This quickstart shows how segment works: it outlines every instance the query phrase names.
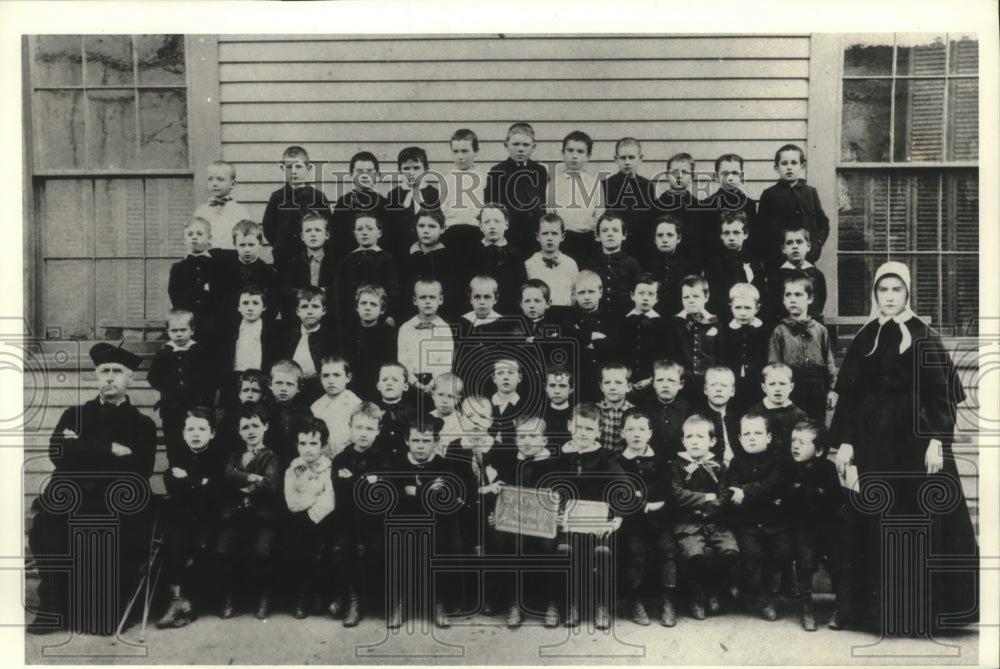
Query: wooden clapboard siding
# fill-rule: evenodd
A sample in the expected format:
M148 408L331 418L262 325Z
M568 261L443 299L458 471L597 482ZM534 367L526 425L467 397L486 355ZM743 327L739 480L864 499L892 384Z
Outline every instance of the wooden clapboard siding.
M458 127L470 127L481 137L479 164L486 168L506 157L502 144L509 123L525 119L533 124L539 142L533 157L541 162L558 162L562 136L578 128L595 139L592 167L613 173L614 141L628 134L642 139L645 161L641 172L649 177L664 169L666 157L681 151L691 152L700 169L711 171L716 156L732 151L744 155L748 192L755 197L773 180L773 152L784 142L806 143L810 39L803 35L755 36L413 36L275 36L240 35L218 37L221 133L223 158L236 164L240 182L238 195L259 218L268 195L281 183L276 163L286 145L304 144L318 165L317 178L331 198L343 192L342 175L353 152L370 149L383 163L383 172L393 171L398 150L413 144L427 149L432 169L445 170L451 165L448 138Z

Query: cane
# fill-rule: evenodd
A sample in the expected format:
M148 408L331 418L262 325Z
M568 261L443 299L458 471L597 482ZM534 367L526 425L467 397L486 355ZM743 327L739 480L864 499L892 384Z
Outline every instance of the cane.
M146 595L142 635L144 634L146 619L148 613L150 594L149 579L149 575L159 551L162 542L156 539L157 522L158 518L154 518L150 539L149 557L144 572L141 576L135 590L126 607L120 622L116 631L116 637L120 636L133 607L140 593L145 587ZM159 576L159 572L157 572L157 581Z

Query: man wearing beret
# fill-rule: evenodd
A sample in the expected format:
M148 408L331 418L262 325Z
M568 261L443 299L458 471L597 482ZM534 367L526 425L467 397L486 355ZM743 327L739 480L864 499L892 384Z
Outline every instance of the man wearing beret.
M153 472L157 434L154 422L131 404L126 393L133 373L142 360L137 355L108 343L97 343L90 351L97 377L99 395L85 404L65 409L50 439L49 456L55 468L48 484L33 506L35 511L28 539L40 575L38 615L28 627L29 633L44 633L65 629L87 634L113 634L127 598L131 595L149 547L148 513L152 498L148 480Z

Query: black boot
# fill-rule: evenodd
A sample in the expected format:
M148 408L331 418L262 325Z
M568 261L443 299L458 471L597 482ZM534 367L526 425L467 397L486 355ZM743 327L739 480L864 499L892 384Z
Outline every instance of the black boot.
M663 602L661 621L661 625L668 627L674 627L676 624L676 613L674 607L672 593L668 591L663 596L662 604Z
M811 599L803 602L801 612L801 622L802 626L805 631L816 631L817 628L814 616L813 605Z
M172 598L167 611L156 623L156 627L162 629L166 628L183 627L189 623L192 610L190 602L181 595L181 588L178 584L170 586Z
M349 596L348 607L344 618L343 627L356 627L359 623L362 617L359 596L355 593L351 593Z

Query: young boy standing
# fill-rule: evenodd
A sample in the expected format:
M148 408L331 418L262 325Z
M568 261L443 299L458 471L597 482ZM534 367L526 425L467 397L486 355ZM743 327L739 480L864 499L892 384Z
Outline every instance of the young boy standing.
M399 327L397 348L399 361L409 372L409 384L422 391L428 387L432 379L439 374L451 372L455 348L451 328L437 313L443 303L442 287L440 282L436 280L420 279L413 285L413 301L418 311L417 315L404 323Z
M354 233L355 221L359 215L364 214L378 220L383 220L387 201L382 194L374 189L379 180L379 161L375 155L367 151L359 151L352 156L349 163L349 168L352 190L341 196L331 208L332 213L330 234L334 254L338 264L343 257L358 246Z
M603 204L597 176L587 167L594 141L585 133L575 130L565 137L562 144L562 162L555 166L549 184L548 213L560 216L565 225L566 236L563 251L578 263L587 260L593 253L595 224L603 209Z
M601 278L603 286L603 296L605 307L611 314L621 317L631 309L630 294L641 271L639 263L621 249L626 237L624 223L620 215L613 213L605 213L597 220L596 231L601 247L601 253L584 263L583 267L597 273Z
M658 214L672 214L682 222L686 234L680 251L699 264L703 264L706 258L710 257L717 242L712 237L710 226L706 224L704 213L700 210L704 206L692 194L690 190L695 172L695 160L689 153L682 152L672 155L666 162L667 189L659 195L654 205Z
M278 358L293 360L301 369L303 382L302 386L303 394L302 401L310 404L322 395L318 374L322 358L335 352L336 335L330 332L323 319L326 314L326 296L322 288L306 287L296 290L296 315L300 326L286 331L277 351Z
M538 232L536 236L541 249L525 261L525 267L528 278L542 280L548 285L551 293L551 304L569 307L572 303L572 286L578 273L578 264L571 255L560 250L569 233L565 229L563 220L556 214L546 214L540 219ZM593 233L587 233L587 243L593 246Z
M333 295L336 267L336 259L330 248L329 221L322 215L310 211L303 216L301 224L301 235L302 249L286 258L277 266L279 282L283 293L281 308L282 318L292 322L297 305L296 292L300 289L310 287L323 289L327 295Z
M386 323L385 317L386 299L385 289L380 286L369 284L362 284L355 292L355 312L341 329L343 353L354 371L351 386L355 393L364 401L375 401L378 397L376 386L381 365L397 359L397 330Z
M211 162L207 169L207 186L210 199L196 208L192 216L202 218L209 222L211 229L211 236L218 249L232 249L231 232L237 222L249 219L249 214L245 206L234 199L232 192L237 183L235 166L227 162L219 160Z
M492 167L488 172L483 202L502 204L509 213L510 232L509 237L511 244L521 252L528 253L534 250L534 239L539 218L545 213L548 176L545 166L530 159L535 147L535 134L531 124L521 122L510 125L504 145L509 155L508 159Z
M322 444L325 456L332 459L345 448L350 439L349 420L353 412L362 402L357 395L346 387L352 380L350 364L341 356L325 356L320 362L320 381L325 395L313 402L310 408L312 415L322 421L327 429L327 437Z
M399 151L397 162L398 167L403 176L402 182L387 194L383 224L384 232L381 244L391 256L404 259L417 239L415 226L420 209L440 210L440 193L436 187L424 181L422 177L428 171L428 160L425 150L419 147L411 146Z
M617 321L602 304L603 284L599 273L582 269L573 285L575 307L567 325L568 334L577 341L580 360L580 382L578 386L581 398L585 401L596 401L601 397L600 388L600 370L602 365L611 360L619 349L617 345Z
M515 358L502 358L495 361L493 367L493 381L496 387L496 391L490 399L493 423L491 429L491 434L499 445L508 447L514 443L513 432L513 421L523 410L522 399L516 390L522 379L520 366Z
M735 392L735 377L729 368L721 366L708 368L705 375L704 393L706 404L703 415L712 421L716 438L712 453L713 457L727 466L740 451L740 414L731 408L730 404Z
M703 278L692 274L681 281L681 297L684 309L671 319L671 350L677 350L681 362L691 375L684 389L690 402L700 402L706 369L718 363L718 348L719 330L717 317L706 310L706 305L710 296L708 282Z
M263 235L262 228L259 224L249 220L240 220L232 227L230 234L235 250L228 250L217 252L218 268L218 291L220 308L226 313L231 313L242 291L250 286L256 286L262 289L269 305L276 301L279 284L275 268L268 264L260 257L263 247ZM266 315L269 320L275 319L277 310L273 310Z
M816 189L808 185L803 177L806 161L805 152L797 145L785 144L775 154L774 168L779 177L778 182L762 192L758 212L758 217L763 235L761 242L767 250L767 256L763 259L769 264L776 265L781 263L780 246L783 230L805 228L813 244L805 259L814 264L821 255L822 248L830 234L829 220L824 211Z
M784 306L789 315L782 320L771 334L768 351L768 362L779 362L787 365L791 368L795 382L790 399L811 418L821 423L825 422L826 411L835 407L837 396L832 389L835 385L837 372L827 328L813 320L809 314L809 305L812 301L812 284L806 276L801 276L784 279Z
M762 258L763 249L759 248L758 240L759 236L756 222L757 212L757 202L747 196L743 189L744 185L744 159L738 154L728 153L716 158L714 180L719 184L719 188L703 201L703 205L707 210L705 215L714 217L709 235L715 237L720 233L722 223L721 218L722 214L741 212L746 216L748 237L746 251L755 258Z
M670 495L668 461L655 453L650 444L652 434L651 417L640 410L634 409L626 413L622 430L625 446L617 461L622 471L630 475L631 499L624 504L628 508L635 508L634 512L625 516L619 534L619 546L624 547L632 621L643 626L650 624L642 596L641 589L646 572L646 565L650 563L658 568L659 596L662 606L661 625L672 628L676 623L673 597L677 578L675 561L677 552L670 525L670 508L666 505Z
M781 499L787 480L787 456L778 453L770 447L771 437L764 415L750 412L743 416L740 422L740 438L741 450L730 464L725 483L732 493L732 516L735 534L742 554L745 594L753 598L760 614L765 620L774 621L777 617L770 586L771 579L785 570L791 565L791 543L785 509Z
M266 441L273 452L278 456L281 467L285 469L297 454L297 439L294 430L296 425L303 418L311 416L308 408L310 404L303 404L300 392L302 381L302 371L298 364L292 360L280 360L271 367L269 374L269 388L273 401L264 407L268 412Z
M441 241L445 223L444 215L440 209L422 209L416 213L416 240L398 260L402 260L401 277L401 285L406 288L412 287L418 279L439 281L443 291L443 301L440 311L443 318L449 320L458 316L461 303L461 278L467 272L459 266L463 260ZM406 312L412 315L416 307L410 307Z
M597 406L600 412L600 442L603 447L616 455L624 449L621 440L621 430L622 422L625 412L633 408L633 404L626 399L629 388L629 380L632 372L624 364L610 363L601 367L601 392L604 398Z
M462 379L453 373L445 373L437 376L433 379L429 387L431 398L435 408L429 412L430 416L441 421L438 441L442 446L461 436L462 428L456 408L461 400L464 387Z
M653 243L655 252L646 252L647 261L646 267L659 281L661 285L660 298L656 306L657 311L663 314L673 314L682 309L681 292L681 283L684 278L691 275L700 275L700 269L688 256L677 250L684 237L684 227L679 218L672 214L664 214L654 221Z
M772 442L776 453L787 456L790 451L791 432L795 424L809 417L804 411L793 404L790 398L794 388L792 368L783 363L777 362L766 365L762 372L764 398L761 402L751 407L750 411L764 415L767 420L772 437Z
M644 274L638 277L631 296L635 307L626 316L619 328L619 340L622 351L622 358L638 379L632 385L633 390L642 390L650 385L653 363L665 355L670 336L667 323L653 308L657 301L659 285L656 279L650 274Z
M194 323L198 328L202 344L214 350L218 312L229 313L220 307L217 280L220 274L218 259L210 253L211 242L211 225L204 219L195 217L190 219L184 226L185 257L171 266L168 281L168 295L173 309L190 311L194 316Z
M783 238L781 248L785 262L770 274L767 280L767 289L768 303L763 316L770 326L775 325L788 314L783 305L785 280L795 276L807 276L813 283L813 298L808 309L810 316L822 325L827 295L827 290L825 276L822 271L806 259L811 249L809 230L802 228L793 229L789 228L782 231Z
M193 315L190 311L174 309L170 312L167 330L169 340L154 356L147 378L151 387L159 392L160 397L157 403L163 427L168 462L172 464L187 450L183 435L185 420L188 410L198 406L213 407L216 388L214 368L209 352L193 339L194 331L192 325Z
M705 616L718 610L717 590L722 584L727 583L739 554L737 542L725 518L728 505L725 489L726 466L713 458L711 453L715 438L712 422L702 416L696 414L685 420L683 427L683 441L684 449L672 463L670 477L675 506L673 532L680 554L693 585L691 613L696 620L703 620Z
M404 453L408 422L418 413L414 407L404 399L404 395L409 389L409 372L400 362L387 362L380 367L377 387L379 398L376 404L382 413L382 418L378 439L378 446L390 459L399 457Z
M546 370L546 381L545 390L547 401L541 417L546 426L546 437L549 443L556 444L566 443L570 437L568 425L572 415L573 406L571 399L575 388L573 374L566 365L553 365Z
M692 410L687 400L679 396L684 384L685 371L682 365L670 359L662 359L652 363L652 395L641 406L645 413L650 416L652 433L650 444L657 454L668 459L674 458L682 449L682 423L691 415Z
M487 180L487 173L476 165L476 160L479 150L479 142L477 134L469 129L459 129L451 136L450 147L454 162L453 169L445 173L442 188L442 210L445 216L445 226L444 243L462 255L472 250L481 238L477 217L479 207L486 202L485 191Z
M765 274L763 264L743 249L748 238L749 226L745 212L722 212L721 217L721 231L719 237L722 242L721 249L707 260L705 274L712 297L708 306L709 311L716 314L724 314L730 288L737 283L749 283L763 293L765 285Z
M641 143L633 137L625 137L616 142L614 159L619 171L601 182L602 198L607 212L617 214L624 221L628 234L625 244L625 252L643 262L650 256L648 244L652 236L651 223L654 217L655 185L648 179L637 173L643 157Z
M379 219L370 214L361 213L354 219L354 235L357 245L355 249L341 259L337 268L335 283L337 300L337 313L341 319L347 320L354 308L354 297L357 290L362 284L381 285L387 292L387 312L394 321L389 325L395 325L399 301L398 274L395 259L380 247L378 243L382 235L382 225Z
M480 225L483 235L480 246L471 254L469 270L481 275L491 276L496 280L498 288L497 309L502 315L512 315L517 313L520 286L526 281L527 277L522 252L524 248L513 246L505 236L509 234L510 216L507 209L503 205L487 204L479 212ZM533 239L538 224L534 221L531 235Z
M293 618L302 619L308 615L307 597L311 594L317 602L329 592L329 567L326 563L330 533L329 518L335 507L331 461L323 451L329 437L325 423L317 418L304 418L295 427L298 455L290 464L284 474L284 497L290 514L284 532L286 550L290 565L294 566L293 577L294 598Z
M733 317L726 327L720 327L719 362L732 370L736 380L736 390L732 405L734 412L741 416L747 408L759 401L762 396L759 383L760 373L767 361L767 353L769 337L767 329L757 314L760 307L760 294L755 286L747 283L737 283L729 291L729 307Z
M297 254L301 247L301 224L303 215L310 210L330 220L330 203L325 194L308 183L313 174L313 165L306 150L300 146L290 146L283 151L280 167L284 175L284 186L271 194L265 210L262 223L264 235L271 245L275 264L280 265L288 258Z

